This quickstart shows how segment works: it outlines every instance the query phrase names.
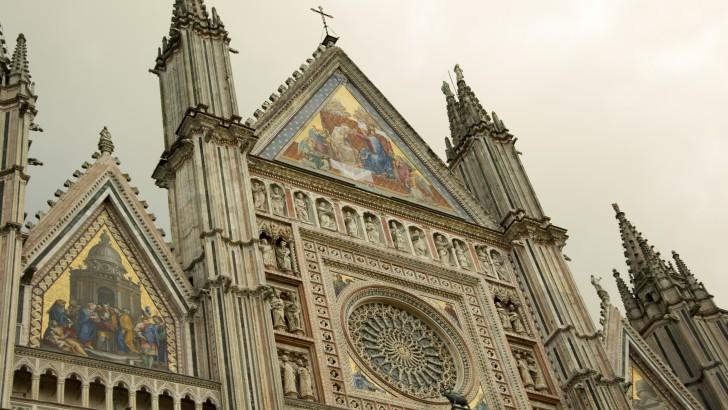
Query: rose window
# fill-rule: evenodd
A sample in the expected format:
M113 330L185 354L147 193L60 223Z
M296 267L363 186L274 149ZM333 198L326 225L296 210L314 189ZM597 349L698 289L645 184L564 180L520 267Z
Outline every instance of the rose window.
M430 326L414 315L395 306L379 303L370 303L357 306L348 317L348 328L352 342L360 357L387 382L404 392L419 398L440 398L442 390L451 388L455 384L457 373L454 360L444 341Z

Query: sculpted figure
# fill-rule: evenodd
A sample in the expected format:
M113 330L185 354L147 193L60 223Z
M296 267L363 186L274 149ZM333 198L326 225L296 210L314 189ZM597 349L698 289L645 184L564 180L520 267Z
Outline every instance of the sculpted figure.
M261 252L262 256L263 263L265 267L273 268L276 266L273 247L265 237L260 240L259 248Z
M285 240L281 240L275 251L276 255L276 259L279 269L286 270L292 270L291 250L290 250L286 241Z
M450 254L450 244L444 236L440 234L435 234L435 246L441 261L446 264L451 265Z
M411 234L412 245L415 253L420 256L427 256L427 245L424 237L419 230L414 230Z
M254 181L252 186L253 200L255 209L257 210L266 211L266 189L264 185L260 182Z
M299 390L299 395L301 399L312 401L314 399L311 375L309 369L303 361L299 359L297 362L298 368Z
M508 320L512 323L512 327L515 332L521 333L525 332L525 329L522 320L520 316L517 312L516 306L513 304L509 304Z
M350 211L345 211L344 218L344 222L348 236L359 237L357 223L355 218Z
M290 360L287 354L283 354L280 358L281 362L282 376L284 395L287 397L298 397L298 392L296 386L296 372L294 368L293 364Z
M454 244L454 248L456 256L461 268L463 269L470 270L470 264L468 259L463 248L463 246L461 246L459 242L455 241Z
M285 195L282 189L277 186L273 186L271 194L271 201L273 214L280 216L285 216Z
M369 241L375 243L381 243L379 231L377 227L373 221L371 217L366 217L365 227L367 235Z
M274 288L270 301L271 311L274 329L279 330L285 330L286 328L285 320L284 315L284 303L280 297L280 291Z
M323 201L318 203L317 209L320 223L322 228L331 229L336 229L335 216L331 205Z
M495 276L493 272L487 252L486 246L480 246L476 248L476 253L479 260L483 269L488 276Z
M531 376L531 377L534 382L535 390L542 391L547 389L535 360L533 357L528 357L527 362L527 367Z
M534 386L534 381L529 370L527 362L525 358L520 353L515 356L517 362L517 366L524 385L524 386L528 388Z
M397 250L401 250L402 251L406 250L405 244L404 233L404 228L400 228L396 222L392 221L390 223L390 227L393 244Z
M309 204L308 199L300 192L296 192L294 199L294 204L296 212L297 218L298 216L299 221L306 223L310 223L309 210Z
M504 260L501 254L494 250L491 253L491 257L498 279L505 281L508 281L508 275L504 264Z
M285 317L288 323L288 331L295 334L302 335L304 334L303 327L302 328L301 310L296 296L292 295L291 297L291 301L286 304L285 311Z
M512 324L510 320L510 316L508 312L502 305L500 301L496 301L495 304L497 312L505 330L513 330Z

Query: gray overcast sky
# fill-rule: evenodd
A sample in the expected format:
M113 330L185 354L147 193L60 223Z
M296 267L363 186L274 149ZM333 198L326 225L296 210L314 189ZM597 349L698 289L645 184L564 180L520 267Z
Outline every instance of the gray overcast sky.
M601 276L614 301L620 300L610 272L615 267L626 274L619 233L610 203L618 202L628 217L665 256L675 248L724 309L728 307L728 292L723 287L725 233L728 229L728 160L728 2L701 0L690 2L656 0L474 1L401 1L369 0L306 2L298 0L245 2L230 0L207 0L208 8L215 5L232 38L232 47L240 51L232 60L241 116L246 119L314 50L322 36L321 20L308 9L321 4L334 18L330 25L341 38L338 43L437 153L444 157L444 138L449 132L441 85L456 62L463 67L466 79L487 110L495 110L517 138L524 165L552 222L569 230L570 239L564 251L572 260L571 268L594 317L598 317L598 297L589 283L589 275ZM11 51L19 31L28 38L30 67L39 97L37 121L46 132L34 135L31 155L46 163L44 167L31 167L26 209L32 217L82 162L89 160L104 124L110 128L122 165L167 232L166 192L153 186L150 176L162 151L162 125L157 78L146 71L152 67L163 35L168 33L173 0L81 1L1 0L0 16Z

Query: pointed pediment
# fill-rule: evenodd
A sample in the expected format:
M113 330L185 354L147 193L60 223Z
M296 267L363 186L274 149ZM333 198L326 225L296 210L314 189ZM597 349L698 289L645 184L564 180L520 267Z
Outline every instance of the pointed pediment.
M498 227L461 185L457 183L443 163L340 49L331 46L305 71L305 75L300 78L273 103L255 125L258 130L259 141L252 153L268 160L279 162L338 179L370 192L406 201L470 221L475 221L492 228Z
M30 308L22 319L27 333L22 342L30 347L58 351L79 356L173 372L184 371L184 357L179 357L182 339L176 331L189 311L192 289L133 190L117 167L115 160L106 153L79 178L30 232L24 247L23 258L26 284L30 292Z

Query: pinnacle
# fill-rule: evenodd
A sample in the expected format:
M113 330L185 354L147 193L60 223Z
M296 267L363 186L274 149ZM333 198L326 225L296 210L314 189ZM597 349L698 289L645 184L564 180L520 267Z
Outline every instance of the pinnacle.
M112 140L111 135L106 126L105 125L103 129L100 133L100 138L98 143L98 147L99 151L103 154L107 154L111 155L114 150L114 145Z
M11 66L11 74L19 74L27 79L31 78L30 77L29 68L29 64L27 58L27 48L25 36L21 32L17 39L16 47L13 54Z

